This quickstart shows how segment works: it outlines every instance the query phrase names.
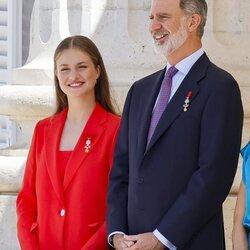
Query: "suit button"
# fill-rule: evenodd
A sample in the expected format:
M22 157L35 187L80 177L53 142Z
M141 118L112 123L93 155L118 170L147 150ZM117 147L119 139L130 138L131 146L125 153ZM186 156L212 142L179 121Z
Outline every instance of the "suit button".
M61 209L60 214L61 217L64 217L66 212L65 209Z
M143 178L139 178L138 183L141 184L145 181L144 180Z

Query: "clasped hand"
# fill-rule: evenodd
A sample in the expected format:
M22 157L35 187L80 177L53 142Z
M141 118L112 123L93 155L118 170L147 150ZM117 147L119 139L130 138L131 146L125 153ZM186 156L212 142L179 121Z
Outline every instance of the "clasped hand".
M144 234L132 235L118 235L118 234L114 236L114 245L116 250L164 250L165 246L161 243L153 233L142 233Z

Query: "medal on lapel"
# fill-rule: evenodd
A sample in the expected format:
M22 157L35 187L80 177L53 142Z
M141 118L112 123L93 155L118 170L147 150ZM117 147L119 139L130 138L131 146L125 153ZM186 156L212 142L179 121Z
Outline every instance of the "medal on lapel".
M85 143L84 150L85 148L85 153L88 153L90 151L91 147L91 138L89 137L87 137Z
M191 95L192 97L192 93L193 92L189 91L184 102L183 106L183 110L185 113L188 109L190 101Z

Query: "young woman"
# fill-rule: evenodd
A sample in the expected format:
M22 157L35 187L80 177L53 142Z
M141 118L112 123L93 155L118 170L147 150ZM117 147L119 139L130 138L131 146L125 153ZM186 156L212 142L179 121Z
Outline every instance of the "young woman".
M22 250L44 249L49 250L59 250L80 249L84 250L107 249L105 220L106 208L106 195L109 171L112 163L113 152L120 120L116 115L110 99L109 84L107 75L102 58L95 44L88 38L81 36L73 36L65 39L58 46L54 55L54 75L57 105L56 113L52 116L38 122L35 129L28 157L22 186L17 199L17 209L18 221L17 225L19 242Z
M246 250L250 249L250 213L250 142L241 150L241 152L243 159L243 175L242 180L239 191L235 211L234 217L233 238L233 250Z

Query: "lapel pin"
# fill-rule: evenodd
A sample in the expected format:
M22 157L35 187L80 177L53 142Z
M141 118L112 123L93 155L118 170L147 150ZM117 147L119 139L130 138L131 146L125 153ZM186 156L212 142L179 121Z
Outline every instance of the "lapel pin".
M183 110L185 113L188 109L190 101L191 95L192 97L192 93L193 92L189 91L184 102L183 106Z
M88 153L90 151L91 147L91 138L89 137L87 137L85 143L84 150L85 148L85 153Z

